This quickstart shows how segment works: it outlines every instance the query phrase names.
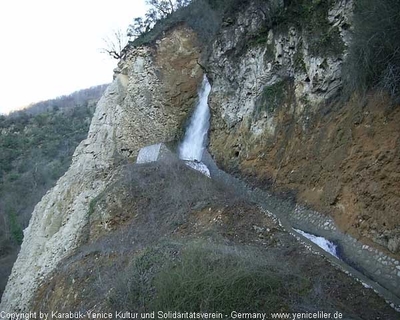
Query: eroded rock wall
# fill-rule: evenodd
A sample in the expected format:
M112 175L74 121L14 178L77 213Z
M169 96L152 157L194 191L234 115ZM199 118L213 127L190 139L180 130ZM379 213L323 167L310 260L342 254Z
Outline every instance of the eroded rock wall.
M87 138L76 149L71 166L54 188L47 193L35 208L29 226L24 232L24 242L2 298L0 309L7 311L29 311L30 301L40 284L62 259L72 253L85 239L85 227L88 222L91 201L103 191L118 171L118 162L136 157L138 150L145 145L176 139L181 133L182 125L186 120L197 94L197 90L202 78L202 71L197 62L200 53L195 34L183 25L168 32L151 47L142 47L131 50L125 60L121 61L114 80L98 103Z
M223 29L214 43L208 63L208 69L213 85L210 101L212 112L212 127L210 135L210 150L219 165L226 170L246 178L253 183L295 196L300 201L326 213L330 213L342 230L399 256L400 219L397 213L400 203L399 159L400 149L400 114L383 95L373 94L367 97L355 97L345 104L338 99L343 88L342 77L342 67L346 58L351 29L353 1L339 0L331 4L323 16L316 16L304 25L289 22L271 27L265 27L265 16L251 6L241 12L235 21ZM318 23L318 17L325 22L325 31L319 32L319 25L312 27L312 23Z

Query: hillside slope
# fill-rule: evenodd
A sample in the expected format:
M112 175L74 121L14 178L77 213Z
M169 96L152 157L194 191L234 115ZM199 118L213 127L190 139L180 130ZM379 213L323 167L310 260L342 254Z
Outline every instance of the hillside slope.
M181 160L167 159L155 163L127 165L121 168L121 172L103 193L92 202L88 222L82 235L80 248L59 262L57 269L48 276L36 294L31 309L49 313L56 310L60 313L72 311L110 313L115 317L117 311L137 313L164 311L185 311L220 312L230 319L232 311L243 312L266 312L268 317L275 312L315 312L321 310L328 313L340 312L345 319L397 319L398 313L392 309L372 291L337 269L321 256L313 253L286 232L270 214L229 187L188 168Z

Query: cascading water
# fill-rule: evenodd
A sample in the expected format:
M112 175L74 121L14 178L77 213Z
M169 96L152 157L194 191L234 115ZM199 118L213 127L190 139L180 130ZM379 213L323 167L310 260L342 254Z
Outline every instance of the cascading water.
M209 125L210 113L208 103L208 97L211 90L211 86L205 74L204 75L201 87L198 93L199 97L199 101L197 105L194 113L191 118L189 126L186 131L184 139L179 148L179 157L184 160L197 161L201 161L204 150L206 146L207 136Z
M312 234L305 232L301 230L297 229L294 228L294 230L305 237L310 240L324 250L339 259L340 259L337 252L337 245L330 241L322 237L316 236Z

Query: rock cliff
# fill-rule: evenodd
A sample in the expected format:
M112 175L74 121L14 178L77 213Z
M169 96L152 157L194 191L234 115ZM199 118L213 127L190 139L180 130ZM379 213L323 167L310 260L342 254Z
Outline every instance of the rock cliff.
M143 47L130 51L126 59L119 63L115 79L99 102L90 127L87 139L83 141L75 151L71 167L52 190L47 193L35 208L29 226L24 232L24 242L2 298L1 310L29 311L29 302L40 283L57 265L62 258L68 255L81 244L85 237L82 233L88 222L90 202L103 191L118 171L118 163L124 159L134 158L140 148L148 144L177 139L181 133L183 123L187 120L189 111L197 94L197 88L202 78L202 71L197 62L200 53L195 34L187 28L181 26L169 32L152 47Z
M210 98L212 121L210 137L210 151L223 169L242 177L247 177L248 181L294 198L325 213L331 214L340 228L367 243L371 243L398 256L400 247L400 222L397 210L400 204L399 181L399 144L400 132L398 108L393 108L387 98L377 93L364 97L355 96L346 104L340 98L343 89L342 67L347 55L352 19L353 1L341 0L332 4L320 3L305 17L298 15L295 20L284 21L274 27L266 27L265 13L255 7L257 1L240 13L235 21L225 25L213 45L206 70L214 83Z

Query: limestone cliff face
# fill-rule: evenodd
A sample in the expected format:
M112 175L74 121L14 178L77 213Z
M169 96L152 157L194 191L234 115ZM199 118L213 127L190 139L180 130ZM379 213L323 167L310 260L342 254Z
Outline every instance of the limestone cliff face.
M155 45L151 46L138 48L129 52L125 60L121 61L115 72L121 76L126 83L127 94L124 103L130 107L121 118L121 121L116 129L116 141L118 150L127 156L136 155L140 147L162 141L169 141L177 139L182 133L183 128L188 116L188 111L193 107L193 103L197 96L197 86L201 83L202 71L198 62L200 50L196 45L196 38L193 32L182 26L175 29L166 36L157 41Z
M182 26L167 33L153 47L144 47L131 50L125 60L120 62L115 79L99 102L91 124L88 136L79 146L75 152L71 167L52 190L48 192L34 210L29 226L24 232L24 241L3 296L0 309L10 311L29 311L30 301L39 285L64 257L68 256L85 238L85 226L88 221L90 202L104 190L118 171L118 161L135 157L140 148L148 144L175 139L180 135L181 125L186 120L202 78L202 71L197 62L200 52L196 44L196 38L193 32Z
M340 227L367 242L372 241L395 254L399 252L400 237L398 209L400 204L399 181L399 111L390 107L384 97L370 96L362 101L356 97L346 104L338 101L343 84L341 78L342 66L345 59L350 35L353 4L351 0L338 0L321 12L320 18L327 23L318 25L318 16L309 17L307 24L286 23L270 28L265 27L265 17L252 6L241 12L235 22L224 28L213 45L208 63L208 71L213 83L210 101L212 112L212 127L210 135L210 150L221 167L261 186L270 186L278 192L289 192L299 200L333 216Z

